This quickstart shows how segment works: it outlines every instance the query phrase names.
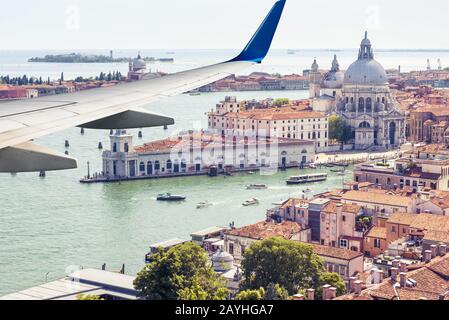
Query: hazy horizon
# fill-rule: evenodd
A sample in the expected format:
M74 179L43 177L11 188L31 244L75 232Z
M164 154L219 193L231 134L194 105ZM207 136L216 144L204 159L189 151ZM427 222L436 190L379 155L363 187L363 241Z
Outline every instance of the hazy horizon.
M276 0L230 0L223 2L204 0L167 0L163 1L127 0L94 1L84 0L38 1L24 0L19 2L5 2L0 13L0 27L2 31L2 50L84 50L131 49L154 50L158 49L195 50L242 49ZM449 20L446 16L449 8L449 2L442 0L428 0L425 4L416 0L405 2L400 1L372 0L368 3L355 0L333 1L327 0L303 1L287 0L286 8L273 43L272 49L326 50L330 48L342 50L357 48L367 29L375 50L432 50L449 49L449 40L441 36L449 27Z

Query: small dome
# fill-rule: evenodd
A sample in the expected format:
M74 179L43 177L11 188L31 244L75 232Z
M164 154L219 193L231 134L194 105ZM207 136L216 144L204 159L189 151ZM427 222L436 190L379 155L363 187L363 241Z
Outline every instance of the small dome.
M329 72L325 74L323 83L325 88L335 89L340 88L342 87L344 80L344 73L340 71L336 71L338 72Z
M142 69L146 69L146 62L141 58L140 53L139 53L137 58L133 59L133 67L134 71L140 70Z
M233 265L234 259L232 255L224 251L219 251L212 256L212 260L215 272L216 271L226 271L232 269Z

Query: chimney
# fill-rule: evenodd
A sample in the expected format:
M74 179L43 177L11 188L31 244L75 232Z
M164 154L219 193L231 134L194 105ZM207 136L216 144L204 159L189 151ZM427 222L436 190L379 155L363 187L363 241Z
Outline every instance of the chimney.
M356 295L360 295L362 290L362 281L358 280L354 282L354 294Z
M322 300L329 300L329 289L332 287L329 285L324 285L322 289L323 289L322 296Z
M337 295L337 289L338 288L333 287L329 288L329 300L333 300L336 299Z
M391 279L393 283L396 283L397 281L398 272L398 268L394 267L392 268L391 269Z
M396 259L392 261L392 266L395 268L399 268L400 261Z
M379 269L374 269L373 272L373 284L380 284L383 280L383 271Z
M357 279L356 277L351 277L349 278L348 289L349 293L352 293L354 290L354 284Z
M314 299L315 301L315 289L308 289L307 292L307 300L313 301Z
M424 261L427 263L431 261L432 259L432 251L430 250L426 250L424 253Z
M404 272L402 272L399 274L400 278L400 284L401 288L405 287L406 285L407 278L407 274Z
M439 255L443 257L444 256L446 255L447 251L447 245L443 244L440 244L439 247Z
M296 301L304 300L304 296L301 294L297 294L293 296L293 300L298 300Z
M400 264L400 272L406 272L407 270L407 266L405 262L403 261L401 261Z
M432 259L436 257L437 253L437 246L435 245L431 245L430 248L431 253L431 257Z

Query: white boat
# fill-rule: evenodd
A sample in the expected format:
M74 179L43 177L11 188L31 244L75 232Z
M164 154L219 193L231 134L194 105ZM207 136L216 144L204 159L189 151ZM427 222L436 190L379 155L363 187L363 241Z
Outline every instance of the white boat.
M317 169L317 166L313 163L308 166L310 169Z
M247 200L241 205L246 206L250 206L259 204L259 200L255 198L253 198L251 199Z
M264 184L252 184L245 187L249 190L261 190L268 189L268 186Z
M314 174L290 177L287 181L287 185L293 185L309 183L319 182L327 180L328 176L326 173L321 173L319 174Z
M310 193L314 191L309 188L308 188L304 190L303 189L303 193Z
M199 209L207 208L212 206L212 203L211 203L207 201L203 202L201 202L197 204L196 208Z

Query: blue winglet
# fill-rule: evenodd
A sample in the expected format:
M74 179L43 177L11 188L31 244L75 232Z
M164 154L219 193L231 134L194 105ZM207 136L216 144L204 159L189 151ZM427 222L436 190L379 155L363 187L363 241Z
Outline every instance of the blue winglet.
M230 61L249 61L259 63L261 63L267 54L272 42L273 38L281 17L286 1L287 0L278 0L274 5L269 13L259 28L245 48L238 56Z

